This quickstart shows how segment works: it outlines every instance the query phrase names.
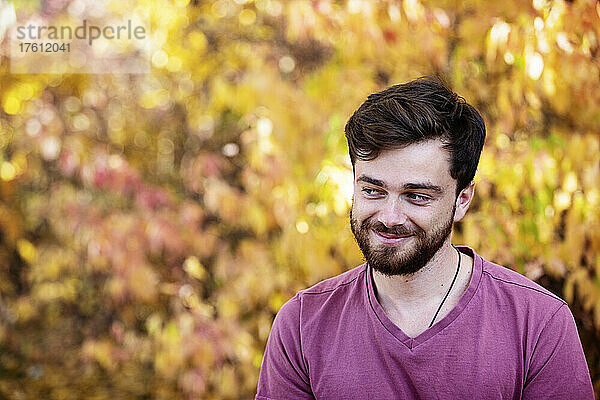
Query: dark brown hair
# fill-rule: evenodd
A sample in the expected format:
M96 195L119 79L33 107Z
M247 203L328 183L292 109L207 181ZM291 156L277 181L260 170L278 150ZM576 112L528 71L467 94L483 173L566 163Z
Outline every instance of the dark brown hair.
M439 138L450 155L450 175L457 180L457 195L473 180L478 164L486 133L484 121L478 111L436 78L425 76L407 83L392 86L380 92L369 95L367 99L352 115L345 126L345 134L348 141L349 152L353 168L357 159L367 161L375 159L382 150L398 149L419 142Z

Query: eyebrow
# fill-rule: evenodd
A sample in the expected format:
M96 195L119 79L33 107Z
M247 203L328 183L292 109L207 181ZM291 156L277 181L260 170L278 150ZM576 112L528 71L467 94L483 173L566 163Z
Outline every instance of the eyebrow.
M432 191L438 194L442 194L444 189L440 186L432 184L428 182L417 182L415 183L407 183L401 186L403 189L408 190L423 189ZM357 178L357 182L364 182L379 186L385 189L389 189L388 188L387 184L381 180L377 179L365 175L361 175Z

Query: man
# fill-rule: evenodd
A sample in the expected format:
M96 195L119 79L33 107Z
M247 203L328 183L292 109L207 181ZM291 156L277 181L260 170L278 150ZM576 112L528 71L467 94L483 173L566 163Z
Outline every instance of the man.
M473 198L474 178L485 137L485 125L478 111L434 78L421 78L371 95L350 118L345 128L354 174L354 196L350 217L352 230L367 263L300 292L283 306L275 319L263 360L256 399L594 399L594 394L588 369L572 314L565 302L528 279L510 270L487 261L467 247L456 248L451 243L452 224L463 218Z

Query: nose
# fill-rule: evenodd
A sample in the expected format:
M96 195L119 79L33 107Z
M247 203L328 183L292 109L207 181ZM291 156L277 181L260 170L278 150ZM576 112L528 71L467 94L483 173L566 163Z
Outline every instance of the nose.
M384 224L388 228L392 228L392 227L405 224L408 219L401 203L401 199L388 198L383 208L380 212L378 216L378 221Z

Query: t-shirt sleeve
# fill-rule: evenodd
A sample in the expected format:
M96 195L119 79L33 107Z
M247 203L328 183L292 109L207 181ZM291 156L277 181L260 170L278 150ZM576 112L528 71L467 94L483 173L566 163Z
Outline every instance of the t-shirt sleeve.
M301 302L298 294L282 306L275 319L267 343L260 372L256 400L314 399L310 386L308 372L302 354L300 328L300 318Z
M534 348L526 379L523 395L523 399L595 399L589 371L573 317L567 305L562 305L550 319L542 331Z

